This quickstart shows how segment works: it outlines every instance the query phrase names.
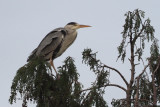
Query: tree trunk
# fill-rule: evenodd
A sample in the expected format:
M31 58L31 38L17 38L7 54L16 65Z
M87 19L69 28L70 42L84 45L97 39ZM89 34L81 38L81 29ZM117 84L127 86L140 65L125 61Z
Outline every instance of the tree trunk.
M155 91L157 91L154 80L155 80L154 74L152 74L152 80L153 92L153 106L156 106L157 104L157 92Z
M131 68L131 77L130 82L127 88L127 94L126 99L127 103L127 107L131 107L131 97L132 91L132 87L134 80L135 70L134 57L134 48L135 40L132 40L132 33L130 36L130 48L131 56L130 60ZM135 39L135 38L134 37L134 39Z
M126 98L127 103L127 107L131 107L131 92L132 92L130 88L131 87L127 87Z

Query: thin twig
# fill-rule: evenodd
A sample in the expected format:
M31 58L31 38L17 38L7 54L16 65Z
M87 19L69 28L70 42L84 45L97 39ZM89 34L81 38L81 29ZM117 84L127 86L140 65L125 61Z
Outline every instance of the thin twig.
M146 65L143 70L136 78L140 78L146 70L146 69L150 64L150 63Z

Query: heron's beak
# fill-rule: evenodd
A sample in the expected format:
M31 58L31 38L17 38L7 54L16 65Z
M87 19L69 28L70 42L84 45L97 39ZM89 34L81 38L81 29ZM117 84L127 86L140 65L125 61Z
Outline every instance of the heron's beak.
M86 25L78 25L78 28L90 27L92 26Z

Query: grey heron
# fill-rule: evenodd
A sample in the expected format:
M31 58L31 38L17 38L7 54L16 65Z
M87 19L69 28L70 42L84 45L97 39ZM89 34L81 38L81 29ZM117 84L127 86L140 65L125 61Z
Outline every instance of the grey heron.
M77 29L87 27L92 27L88 25L81 25L75 22L71 22L69 23L64 27L57 28L52 31L45 36L36 49L34 49L29 57L28 56L27 62L28 62L32 59L37 56L39 57L43 57L45 60L50 62L50 64L53 68L56 73L57 76L57 72L53 62L53 60L63 54L68 47L74 42L77 36Z

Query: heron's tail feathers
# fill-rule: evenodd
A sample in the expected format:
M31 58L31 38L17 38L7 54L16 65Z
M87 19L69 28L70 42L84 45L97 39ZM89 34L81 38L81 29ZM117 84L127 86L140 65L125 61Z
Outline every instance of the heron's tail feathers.
M29 57L28 56L27 62L28 62L34 58L36 57L37 48L35 49L34 49Z

